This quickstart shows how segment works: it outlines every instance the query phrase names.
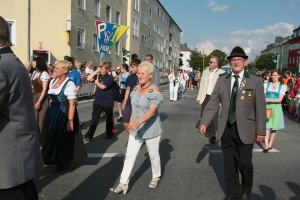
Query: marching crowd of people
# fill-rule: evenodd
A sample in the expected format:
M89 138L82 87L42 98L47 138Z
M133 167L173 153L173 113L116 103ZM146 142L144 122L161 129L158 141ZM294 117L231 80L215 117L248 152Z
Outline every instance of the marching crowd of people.
M291 72L286 72L284 77L279 70L273 70L269 73L258 74L249 72L245 69L248 57L241 47L235 47L227 58L231 66L232 71L228 73L218 68L219 58L214 56L210 57L209 68L201 72L195 71L186 73L181 69L177 71L161 71L152 64L153 58L151 54L146 55L145 62L135 58L128 64L113 67L110 62L102 62L94 71L92 60L83 64L68 55L49 66L42 57L35 57L32 63L26 63L26 71L24 66L11 50L11 44L7 22L0 16L0 125L1 139L0 170L6 173L0 173L0 199L38 199L36 187L33 181L41 172L43 165L56 164L51 172L59 172L66 169L74 158L86 158L87 156L83 140L92 141L100 118L105 115L106 121L106 139L111 139L115 137L113 110L117 100L118 122L122 122L128 135L127 151L119 183L116 188L111 188L110 192L126 194L132 170L138 153L143 143L147 146L152 168L152 177L148 187L152 189L157 187L161 177L161 165L159 151L159 146L163 127L158 112L159 105L163 102L163 97L159 90L160 78L167 75L170 81L170 101L177 101L177 96L186 90L199 88L196 103L201 104L201 123L199 127L199 132L208 137L210 144L215 144L216 140L221 140L221 146L224 158L224 170L227 193L224 199L250 199L253 183L253 175L252 152L254 143L264 141L265 145L263 152L267 153L272 148L277 130L284 128L284 122L282 105L289 104L291 113L300 120L300 99L300 92L298 80L291 77ZM95 85L95 95L89 128L84 136L81 132L81 123L78 116L77 107L77 94L83 81L93 81Z

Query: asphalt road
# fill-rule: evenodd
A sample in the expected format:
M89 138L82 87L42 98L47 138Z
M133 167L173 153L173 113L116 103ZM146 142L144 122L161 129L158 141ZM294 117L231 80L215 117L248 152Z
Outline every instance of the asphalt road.
M156 189L149 189L148 185L151 179L151 168L146 146L142 147L135 163L127 195L110 193L109 188L117 186L123 166L124 155L126 151L125 146L128 137L121 123L116 122L118 116L116 108L114 112L117 133L115 138L111 140L104 140L105 134L105 119L101 119L93 141L85 143L89 158L82 160L74 160L66 171L55 173L50 172L53 166L45 166L42 176L36 181L40 200L87 200L120 199L132 200L136 199L151 200L155 199L162 200L166 199L185 200L189 199L214 200L222 199L225 195L225 187L223 167L223 158L219 142L213 145L208 144L207 138L199 134L196 127L199 122L200 106L195 103L198 90L189 90L180 96L178 102L170 102L168 85L160 86L164 99L159 109L160 116L163 124L164 131L161 139L160 150L162 169L162 179ZM300 199L300 185L299 132L300 124L292 120L289 114L285 112L285 130L278 131L272 151L266 154L261 152L263 148L261 144L255 144L253 156L254 170L254 185L252 195L252 200L293 200ZM84 124L82 132L86 133L92 113L92 102L88 100L81 100L78 108L80 119Z

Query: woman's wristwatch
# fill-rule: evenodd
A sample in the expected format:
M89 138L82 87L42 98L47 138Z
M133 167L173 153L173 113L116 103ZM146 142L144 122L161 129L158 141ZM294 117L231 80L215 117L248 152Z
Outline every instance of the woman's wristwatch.
M73 121L73 119L68 119L68 121Z

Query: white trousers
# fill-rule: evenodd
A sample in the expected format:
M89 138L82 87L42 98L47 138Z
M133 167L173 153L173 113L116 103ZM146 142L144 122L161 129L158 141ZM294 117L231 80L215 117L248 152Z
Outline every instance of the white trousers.
M185 92L185 88L186 82L185 80L181 80L180 83L179 91L181 92Z
M152 171L152 178L157 178L161 176L161 165L159 151L159 144L161 136L161 135L158 136L154 138L148 139L137 139L130 134L129 137L126 155L124 164L123 169L121 174L120 183L127 184L129 183L130 175L132 171L137 155L144 141L145 141L150 159L151 163Z
M170 84L170 100L177 101L178 91L179 86L179 82L176 82L175 87L173 82L168 83Z

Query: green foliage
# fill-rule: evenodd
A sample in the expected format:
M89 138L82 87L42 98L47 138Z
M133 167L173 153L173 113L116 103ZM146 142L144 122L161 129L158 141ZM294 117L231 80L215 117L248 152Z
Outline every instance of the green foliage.
M261 55L257 57L255 65L256 65L255 68L259 70L268 70L268 71L276 68L276 62L275 64L272 58L272 55L274 58L274 54L264 54L266 55Z
M209 56L207 56L205 65L208 66L208 63L211 57L211 56L215 56L219 58L219 67L224 66L228 64L227 58L227 54L218 49L216 49L212 51Z
M187 62L189 62L190 67L194 68L192 69L197 69L202 68L202 63L201 52L199 52L196 50L191 50L190 59L187 59Z
M209 66L209 61L212 55L213 56L217 56L219 59L219 67L224 66L228 64L227 57L226 53L225 53L218 49L214 49L210 54L211 55L206 56L205 58L202 58L202 53L197 51L198 50L192 50L190 55L190 59L187 60L188 63L189 61L189 65L194 69L199 69L203 70L205 67ZM203 59L204 59L204 68L203 67Z

